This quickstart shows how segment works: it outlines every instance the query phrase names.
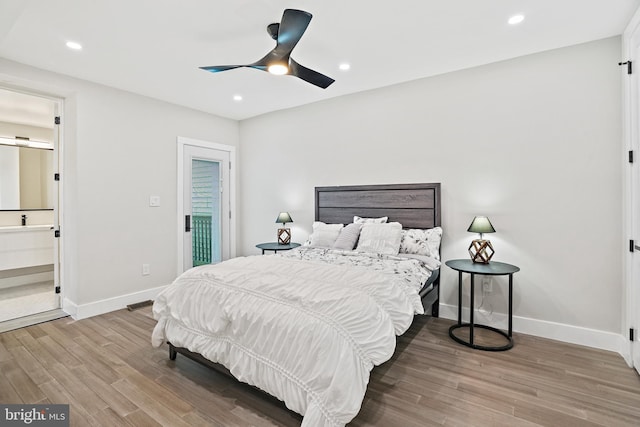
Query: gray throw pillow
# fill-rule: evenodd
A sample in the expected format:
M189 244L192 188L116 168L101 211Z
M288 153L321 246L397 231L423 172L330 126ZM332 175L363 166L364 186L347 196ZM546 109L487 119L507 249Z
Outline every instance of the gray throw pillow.
M353 250L358 239L362 225L363 224L357 223L351 223L342 228L338 237L333 245L333 249L348 250Z

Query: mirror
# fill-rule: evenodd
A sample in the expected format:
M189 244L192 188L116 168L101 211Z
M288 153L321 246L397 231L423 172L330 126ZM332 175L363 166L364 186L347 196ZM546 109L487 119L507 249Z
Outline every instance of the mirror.
M53 209L53 150L7 145L0 145L0 210L16 210Z

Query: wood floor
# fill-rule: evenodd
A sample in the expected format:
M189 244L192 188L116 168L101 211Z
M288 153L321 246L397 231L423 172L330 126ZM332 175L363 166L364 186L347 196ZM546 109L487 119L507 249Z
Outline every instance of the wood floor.
M517 334L513 350L498 353L475 351L455 343L446 334L451 321L418 316L411 328L400 340L395 358L374 370L361 412L349 426L409 427L414 426L640 426L640 378L618 354ZM154 324L149 307L131 312L124 310L79 321L66 318L0 334L0 403L69 403L72 426L269 426L299 426L302 418L290 412L279 402L179 355L175 362L169 361L167 346L155 350L150 344L150 334Z

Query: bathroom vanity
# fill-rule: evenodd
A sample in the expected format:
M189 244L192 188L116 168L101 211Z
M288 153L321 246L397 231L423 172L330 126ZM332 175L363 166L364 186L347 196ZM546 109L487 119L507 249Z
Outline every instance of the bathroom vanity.
M0 270L23 268L35 266L53 264L54 260L54 238L53 225L30 225L22 226L18 225L16 226L0 226Z

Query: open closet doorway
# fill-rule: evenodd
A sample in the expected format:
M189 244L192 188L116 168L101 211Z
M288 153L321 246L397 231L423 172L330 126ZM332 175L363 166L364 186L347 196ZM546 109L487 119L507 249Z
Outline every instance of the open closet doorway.
M0 86L0 332L66 316L61 309L60 266L60 239L54 236L59 229L60 209L61 139L62 135L61 122L62 100L18 89Z

